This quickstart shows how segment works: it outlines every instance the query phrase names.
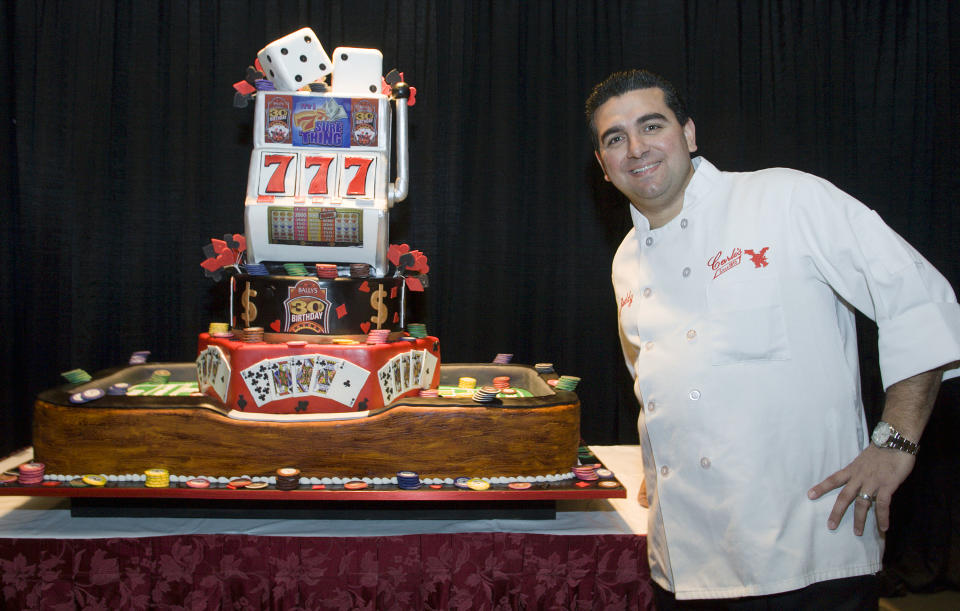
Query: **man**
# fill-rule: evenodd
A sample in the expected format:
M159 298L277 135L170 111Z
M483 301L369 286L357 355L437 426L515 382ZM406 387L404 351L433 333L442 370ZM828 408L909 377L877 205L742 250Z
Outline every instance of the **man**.
M614 257L613 274L623 351L642 410L638 423L650 506L649 559L658 609L684 608L689 599L713 599L718 608L877 608L876 572L881 566L883 531L888 530L891 496L913 468L916 449L942 378L960 376L960 308L947 280L865 206L818 177L782 168L742 174L721 172L702 157L690 160L697 148L694 124L672 84L646 71L614 73L592 91L585 108L603 175L630 200L633 225ZM871 444L860 393L853 306L878 322L880 363L886 396L882 420Z

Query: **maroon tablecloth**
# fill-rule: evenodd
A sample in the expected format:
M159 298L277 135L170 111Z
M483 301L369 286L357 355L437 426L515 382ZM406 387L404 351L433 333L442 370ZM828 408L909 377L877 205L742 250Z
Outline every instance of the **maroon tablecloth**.
M275 537L232 534L93 539L0 539L0 567L5 608L12 609L358 609L564 609L652 609L645 537L634 535L555 535L512 533L461 533L366 537Z

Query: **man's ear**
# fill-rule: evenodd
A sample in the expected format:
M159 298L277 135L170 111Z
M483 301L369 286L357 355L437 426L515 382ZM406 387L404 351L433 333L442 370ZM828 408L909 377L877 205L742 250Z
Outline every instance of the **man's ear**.
M607 182L611 182L609 176L608 176L601 157L598 151L594 150L595 157L603 172L604 178Z
M695 126L692 118L688 118L682 129L686 140L689 152L693 152L697 150L695 131Z

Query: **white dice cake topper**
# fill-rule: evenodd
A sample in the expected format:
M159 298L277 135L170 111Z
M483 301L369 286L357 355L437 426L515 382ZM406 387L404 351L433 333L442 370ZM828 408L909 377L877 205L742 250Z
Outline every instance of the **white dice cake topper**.
M288 91L295 91L323 78L333 70L332 63L312 29L308 27L296 31L269 44L258 52L257 57L266 75L273 83L277 90Z
M334 50L334 60L332 81L331 85L333 92L342 95L369 95L380 92L382 73L382 53L376 49L370 49L346 47L339 47Z

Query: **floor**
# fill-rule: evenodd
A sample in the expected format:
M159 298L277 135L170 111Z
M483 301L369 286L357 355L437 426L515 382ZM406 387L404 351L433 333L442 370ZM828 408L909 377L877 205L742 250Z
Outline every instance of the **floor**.
M955 611L960 610L960 591L952 590L946 590L940 592L929 594L912 593L902 597L880 599L879 611Z

